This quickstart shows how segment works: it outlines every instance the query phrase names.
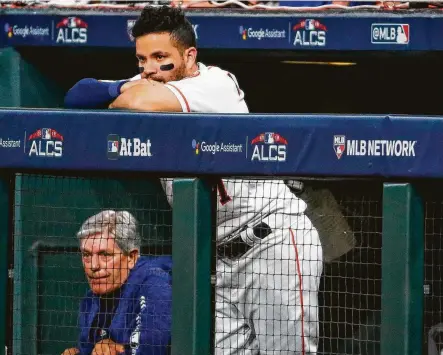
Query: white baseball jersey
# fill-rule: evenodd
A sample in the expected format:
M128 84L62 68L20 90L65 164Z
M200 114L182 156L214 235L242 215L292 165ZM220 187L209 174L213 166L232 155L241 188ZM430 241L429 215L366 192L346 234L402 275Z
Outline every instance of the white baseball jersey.
M260 222L261 219L273 213L282 212L292 204L291 213L302 213L306 208L306 204L300 200L295 204L297 210L294 210L293 195L282 180L252 180L239 178L237 179L224 179L218 192L218 196L220 200L220 189L224 189L231 200L224 204L219 203L217 210L217 241L223 243L233 238L233 234L247 224L251 227ZM207 67L199 62L199 71L193 76L179 81L169 82L166 85L176 96L180 102L184 112L219 113L247 113L248 111L243 92L240 88L234 75L217 67ZM172 206L172 179L162 179L163 186Z
M181 80L168 82L165 86L171 90L177 98L181 105L184 112L219 113L249 113L248 108L244 100L244 93L240 88L234 75L217 67L211 66L206 66L202 63L198 63L198 70L191 76Z

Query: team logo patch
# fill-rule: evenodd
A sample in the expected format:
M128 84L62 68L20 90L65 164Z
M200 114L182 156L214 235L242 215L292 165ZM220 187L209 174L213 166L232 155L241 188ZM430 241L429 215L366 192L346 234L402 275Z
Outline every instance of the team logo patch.
M344 153L346 149L346 139L344 135L335 135L334 138L333 143L333 147L335 152L338 159L340 159Z

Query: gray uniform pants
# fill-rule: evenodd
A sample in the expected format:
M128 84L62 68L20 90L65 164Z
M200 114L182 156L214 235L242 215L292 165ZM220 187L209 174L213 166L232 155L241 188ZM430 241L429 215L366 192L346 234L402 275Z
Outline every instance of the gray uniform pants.
M219 258L217 262L215 354L280 354L316 354L318 342L318 292L323 263L321 246L317 231L312 226L311 222L303 215L287 215L282 221L275 223L278 218L273 214L262 220L272 228L272 233L237 259Z

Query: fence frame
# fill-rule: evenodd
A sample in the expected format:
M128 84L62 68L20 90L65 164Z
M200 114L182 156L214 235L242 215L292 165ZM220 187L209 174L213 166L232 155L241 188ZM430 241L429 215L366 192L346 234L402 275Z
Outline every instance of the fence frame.
M392 183L385 183L383 193L383 209L382 214L383 218L382 231L382 289L381 351L382 355L406 355L420 354L422 350L422 334L424 295L423 291L424 279L424 210L422 200L412 185L403 183L398 184Z
M0 289L4 292L0 292L0 355L5 355L8 342L7 341L6 337L8 333L8 295L9 273L9 240L11 231L12 217L12 200L13 183L12 174L0 171Z

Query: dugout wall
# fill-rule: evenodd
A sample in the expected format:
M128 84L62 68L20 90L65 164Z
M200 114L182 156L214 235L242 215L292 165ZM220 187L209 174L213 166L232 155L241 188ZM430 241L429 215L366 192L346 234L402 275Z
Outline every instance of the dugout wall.
M119 196L129 194L130 198L123 203L147 210L160 204L144 206L146 200L134 202L132 198L144 185L106 185L63 177L68 174L50 175L42 179L41 169L71 172L72 164L81 171L102 168L106 178L116 178L115 172L122 168L121 174L131 174L142 169L157 176L168 169L177 169L169 174L183 175L211 173L214 177L259 175L263 177L293 176L290 169L295 167L305 174L301 179L314 187L325 187L334 192L344 214L357 237L358 243L353 251L325 268L321 314L321 348L324 354L365 354L389 353L389 346L416 351L417 342L422 335L421 328L423 282L419 277L409 280L398 273L391 273L391 280L382 273L396 266L417 271L420 264L408 263L412 258L401 258L397 253L401 246L410 252L423 256L420 244L424 240L419 231L414 232L406 221L417 220L408 209L411 205L409 187L404 185L399 196L406 200L382 209L382 183L404 180L415 182L425 172L428 177L422 187L429 195L420 192L426 202L429 197L434 199L437 212L442 200L430 183L441 171L440 156L436 148L441 140L440 117L326 116L254 116L257 120L251 121L251 116L237 116L222 121L218 115L162 115L103 112L44 111L24 110L8 111L3 109L0 122L11 137L45 126L57 126L64 136L64 151L63 160L29 156L29 143L22 149L11 148L2 160L6 173L20 168L39 169L36 177L20 176L21 182L17 181L15 210L26 210L24 218L15 213L12 234L19 233L17 242L43 235L58 240L57 231L63 232L72 242L73 216L83 217L88 212L88 200L83 197L92 193L92 210L101 206L123 206L109 191L115 188ZM234 155L227 161L224 156L208 154L195 155L191 140L206 136L209 127L220 134L216 138L242 142L249 147L249 138L243 136L245 131L235 127L248 127L254 133L264 131L268 125L278 128L286 137L291 158L279 165L253 162L242 154ZM351 137L362 134L369 139L381 135L387 139L402 138L418 142L413 156L393 160L388 157L358 156L351 152L338 160L332 141L337 129ZM154 155L142 163L137 159L109 160L106 153L107 138L110 131L117 132L123 137L129 137L144 124L150 125L142 132L149 132ZM39 298L37 306L51 316L40 315L37 319L40 334L57 335L63 325L75 320L67 315L75 308L73 300L68 298L48 303ZM62 282L63 275L52 273L50 269L63 263L56 244L55 249L43 250L40 256L48 268L39 275L45 281L54 277L54 283L37 288L37 292L45 292L45 297L56 297L53 293L70 291L72 286ZM209 208L190 208L184 199L185 212L177 211L183 225L195 228L188 236L206 235L199 228L197 211L210 212ZM402 224L391 228L392 243L385 244L382 237L382 220L390 210L390 219ZM434 216L429 208L426 213L428 224L437 240L439 231L439 211ZM192 253L193 266L181 269L210 272L209 268L198 268L195 250L190 242L179 251ZM377 312L389 306L390 297L397 302L390 307L398 311L397 323ZM383 324L393 327L398 333L387 340L384 345L380 328ZM24 345L22 351L32 350L29 344L40 340L32 335L28 338L21 335ZM356 338L356 333L371 329L375 338ZM408 248L409 234L418 243L417 247ZM27 298L25 308L30 305L35 295L21 295ZM16 285L24 280L14 271L13 277ZM327 179L319 175L330 176L345 175L346 179L339 178ZM66 123L75 120L75 130L68 129ZM53 346L62 346L58 339L51 338ZM83 159L85 151L96 160ZM191 285L187 292L196 290L198 282ZM15 293L15 304L21 305L19 296ZM20 260L20 250L14 250L16 259ZM74 256L69 266L75 271ZM52 311L52 305L66 308ZM96 129L89 130L92 118ZM434 245L433 249L437 258L439 248ZM14 313L15 320L23 316L18 312ZM439 280L438 274L432 274L433 280ZM396 218L395 213L410 219ZM82 132L82 140L78 140L78 131ZM436 290L433 297L438 300L439 294ZM383 261L383 252L390 257ZM404 343L405 337L415 340ZM53 190L59 194L54 201ZM31 331L35 321L30 319ZM71 283L80 280L73 276ZM180 144L180 149L173 148L175 144ZM170 130L172 122L177 129ZM198 311L191 316L199 317ZM62 313L64 318L55 318ZM185 129L189 124L193 130ZM30 251L22 248L24 254ZM159 225L158 219L153 224Z

